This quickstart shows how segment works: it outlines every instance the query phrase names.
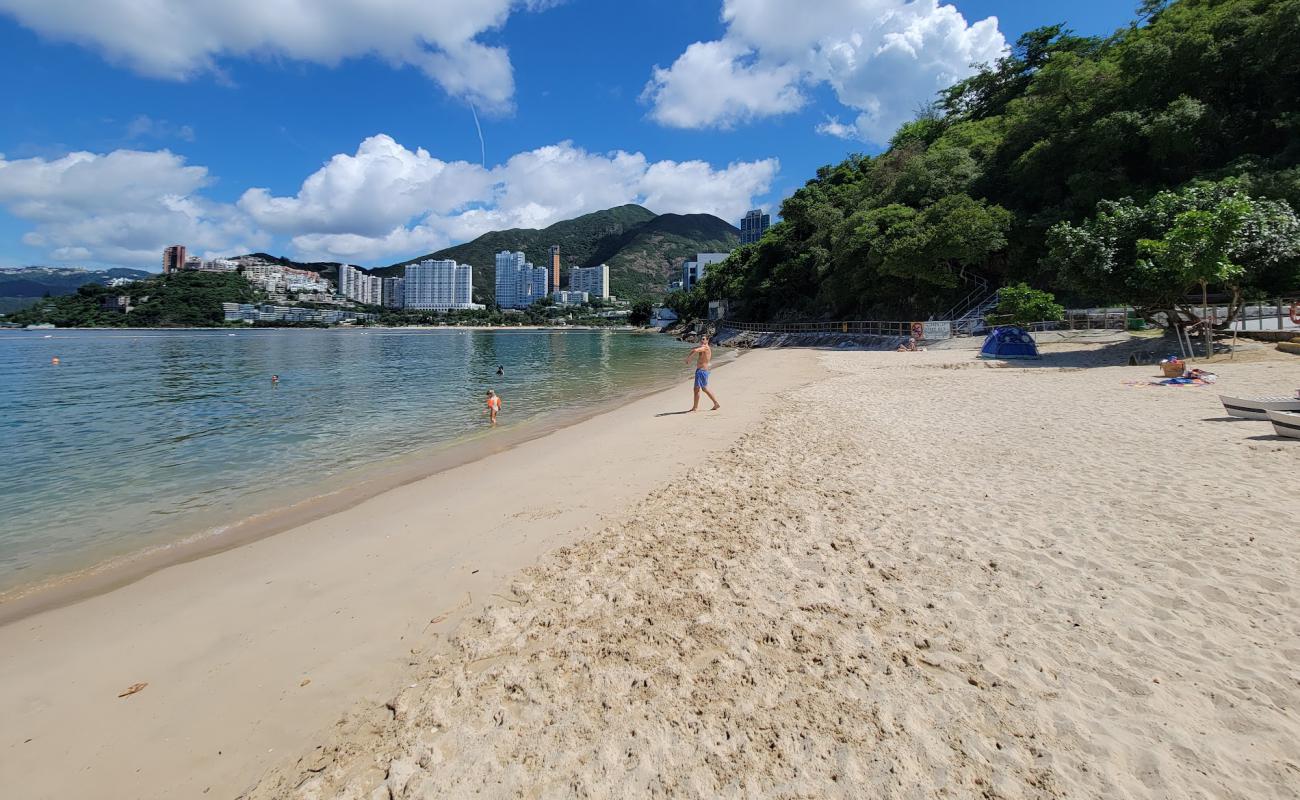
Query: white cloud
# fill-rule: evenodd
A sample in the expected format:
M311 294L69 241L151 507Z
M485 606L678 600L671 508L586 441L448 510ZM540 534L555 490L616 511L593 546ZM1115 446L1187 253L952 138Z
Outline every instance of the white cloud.
M852 125L847 125L841 122L837 116L827 116L822 123L818 124L815 129L817 133L833 136L845 139L854 139L857 135L857 128Z
M256 231L236 208L204 199L199 193L212 182L205 167L186 165L183 158L165 150L152 152L119 150L103 155L78 151L57 159L34 158L9 161L0 156L0 204L14 216L36 226L21 238L25 245L44 248L49 258L140 266L158 264L162 247L184 241L196 252L219 253L251 249L269 244L269 237Z
M736 41L723 40L705 43L695 42L667 69L655 67L652 78L642 93L642 99L653 103L652 116L661 123L672 127L693 128L714 126L726 128L753 118L792 112L803 106L806 100L799 89L800 70L794 65L765 63L754 58L754 52Z
M490 231L515 227L541 227L582 214L627 203L641 203L659 213L710 213L735 221L751 206L754 198L767 192L780 164L774 159L733 163L719 170L702 161L648 161L643 154L618 151L606 154L589 153L568 141L523 152L490 169L465 161L443 162L422 149L409 150L384 134L363 140L355 155L337 155L304 181L296 196L276 197L264 189L249 189L239 201L239 207L261 226L292 235L292 250L299 258L368 260L431 251Z
M993 61L1006 52L1006 43L993 16L970 25L955 7L932 0L825 0L797 5L786 0L724 0L722 17L728 28L720 41L694 43L667 69L656 67L641 97L652 105L650 116L663 125L686 128L726 127L755 118L793 112L804 105L804 90L819 84L830 85L840 103L858 112L852 128L833 119L818 126L818 131L841 136L851 133L862 139L882 143L923 104L932 101L937 91L972 73L971 64Z
M429 252L497 229L540 226L625 203L640 203L659 213L712 213L734 223L770 187L779 167L777 159L737 162L718 168L702 161L649 161L641 152L590 153L568 141L523 152L490 169L467 161L442 161L421 148L410 150L382 133L362 141L354 154L337 154L304 180L295 195L277 196L264 188L248 188L235 204L214 202L203 193L213 183L205 167L190 165L172 152L120 150L105 154L73 153L58 159L6 160L0 155L0 206L34 226L21 240L56 259L150 267L159 262L162 247L176 242L209 256L278 248L287 237L290 255L303 259L379 263Z
M476 41L482 33L501 27L515 7L542 9L551 3L519 0L381 0L336 0L308 2L297 0L7 0L0 0L0 12L8 12L24 25L51 38L93 46L110 59L147 75L178 80L219 69L220 59L233 57L286 58L332 65L348 58L373 55L397 65L415 65L455 96L469 99L492 111L508 109L513 93L513 74L506 50Z

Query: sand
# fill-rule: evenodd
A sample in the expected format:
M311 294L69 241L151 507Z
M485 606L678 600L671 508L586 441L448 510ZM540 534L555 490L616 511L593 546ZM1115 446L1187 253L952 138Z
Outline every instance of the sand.
M1224 422L1213 388L1131 388L1122 381L1149 377L1152 368L1078 368L1106 355L1072 348L1034 369L970 367L970 354L827 353L817 356L835 376L787 394L777 412L673 488L655 492L598 534L560 550L514 579L500 601L461 627L450 650L425 661L387 708L359 708L307 757L266 777L252 798L581 797L1295 798L1300 783L1300 621L1297 467L1300 443L1275 440L1267 423ZM1274 393L1298 381L1294 363L1267 360L1216 365L1225 389Z
M568 430L379 497L339 516L161 573L110 594L0 629L0 783L23 797L230 797L266 770L246 798L594 797L1263 798L1300 796L1300 541L1299 442L1278 440L1267 423L1224 420L1215 392L1278 394L1300 384L1298 363L1268 351L1217 364L1218 388L1135 387L1153 368L1093 366L1123 360L1122 347L1055 345L1037 367L988 369L967 353L758 352L716 373L725 409L717 415L654 417L682 396L651 397ZM457 508L493 479L520 487L469 513ZM586 490L578 510L562 486L586 479ZM115 695L139 680L150 686L126 699Z
M726 413L657 416L689 407L691 370L683 364L682 383L578 424L366 500L348 509L265 539L159 571L119 589L0 626L0 798L131 798L232 797L249 787L265 769L306 749L354 703L381 704L407 679L413 661L442 644L445 633L505 589L505 578L554 548L590 534L654 489L677 479L757 425L781 391L820 376L822 367L797 353L773 353L724 365L713 376ZM148 686L124 699L117 696L139 682Z

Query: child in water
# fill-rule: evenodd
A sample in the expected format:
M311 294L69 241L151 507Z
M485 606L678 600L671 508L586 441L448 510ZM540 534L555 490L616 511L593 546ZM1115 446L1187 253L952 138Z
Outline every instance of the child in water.
M490 421L492 426L497 426L497 416L501 406L501 398L492 390L487 390L486 395L487 410L490 416Z

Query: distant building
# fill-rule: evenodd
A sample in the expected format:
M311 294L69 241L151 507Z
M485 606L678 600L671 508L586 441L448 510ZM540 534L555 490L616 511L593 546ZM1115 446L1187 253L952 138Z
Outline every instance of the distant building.
M318 273L308 270L300 270L257 259L245 259L238 262L243 275L246 280L271 295L283 295L287 293L327 295L333 291L333 285Z
M741 221L740 230L740 244L746 244L755 243L759 241L764 233L770 226L770 215L762 213L761 209L755 209L748 212Z
M405 301L405 278L390 277L383 279L382 305L388 308L400 309L404 307Z
M523 252L502 251L496 254L494 279L496 304L502 308L520 308L519 299L520 277L526 263L526 258Z
M345 264L338 267L338 292L341 296L352 299L356 293L357 289L358 279L363 273L355 267ZM248 267L244 267L246 272Z
M234 272L239 266L238 262L228 259L222 259L218 258L202 262L199 268L204 271L215 272Z
M720 263L728 257L730 253L697 253L696 259L692 261L687 261L683 263L682 284L682 289L688 291L693 288L695 284L705 276L710 265Z
M482 305L473 303L472 270L471 265L459 265L454 259L439 260L430 259L407 266L404 287L404 305L409 309L439 311L481 309Z
M573 306L585 304L589 302L589 294L584 291L578 291L568 290L566 291L559 290L551 292L551 297L557 305L564 306Z
M597 266L588 268L572 267L570 271L569 290L573 292L585 292L594 298L605 299L610 298L609 277L609 269L607 265L602 264Z
M184 266L186 259L186 247L183 245L173 245L164 249L162 261L164 274L169 274L180 271Z
M103 296L100 303L101 309L108 311L115 311L125 313L132 310L131 299L129 296Z
M324 310L301 307L266 304L259 305L230 303L222 303L223 316L226 321L242 321L250 324L257 322L280 322L338 324L342 322L371 321L375 319L375 314L338 310Z
M502 251L496 255L495 276L495 288L497 305L504 309L526 309L535 302L549 296L550 272L546 267L536 267L527 261L523 252Z
M378 276L371 275L359 268L349 265L339 265L338 294L359 303L370 305L381 305L383 297L382 279Z
M203 265L202 259L196 256L189 256L184 259L182 269L196 271L202 269Z
M550 292L558 291L560 287L561 273L561 260L560 247L558 244L550 245L549 252L550 286Z

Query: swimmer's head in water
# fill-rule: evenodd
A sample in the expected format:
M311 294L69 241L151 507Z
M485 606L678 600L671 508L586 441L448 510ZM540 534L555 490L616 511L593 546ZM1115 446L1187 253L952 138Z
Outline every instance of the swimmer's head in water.
M486 396L490 396L488 397L494 396L495 392L494 391L489 389L486 393Z

